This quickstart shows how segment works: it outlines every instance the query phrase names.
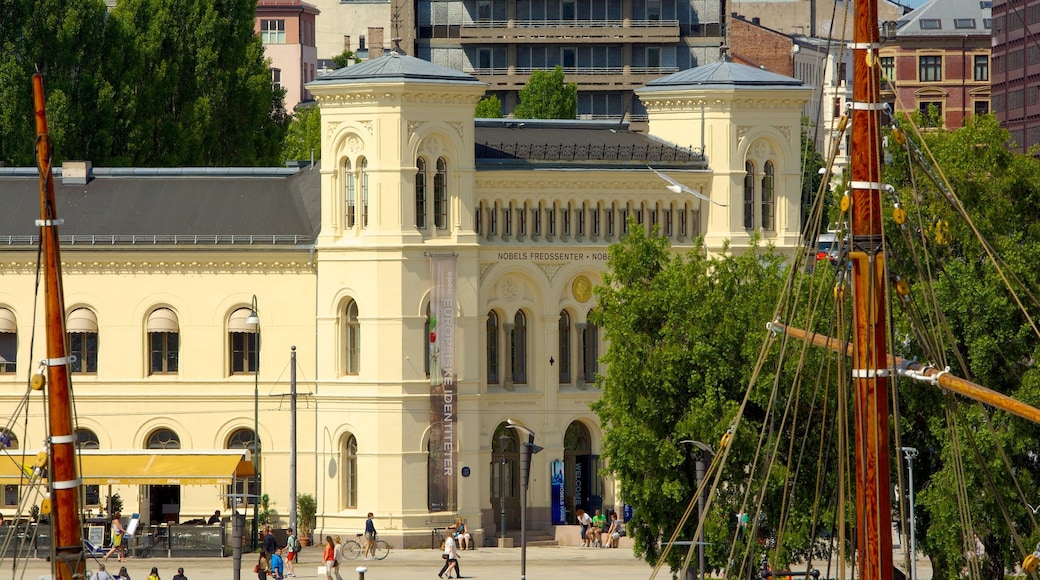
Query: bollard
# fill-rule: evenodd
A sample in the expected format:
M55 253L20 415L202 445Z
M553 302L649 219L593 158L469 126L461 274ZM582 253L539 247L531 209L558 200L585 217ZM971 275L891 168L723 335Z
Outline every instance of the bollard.
M367 568L363 566L361 566L356 568L356 572L358 572L359 576L359 580L364 580L365 576L366 571L367 573Z

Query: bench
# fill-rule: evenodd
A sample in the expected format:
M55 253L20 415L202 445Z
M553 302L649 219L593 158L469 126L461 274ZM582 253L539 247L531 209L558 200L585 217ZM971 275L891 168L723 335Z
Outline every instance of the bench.
M426 520L426 525L431 527L431 549L440 550L444 542L445 538L443 531L447 527L455 524L456 518L455 516L448 518L432 518Z

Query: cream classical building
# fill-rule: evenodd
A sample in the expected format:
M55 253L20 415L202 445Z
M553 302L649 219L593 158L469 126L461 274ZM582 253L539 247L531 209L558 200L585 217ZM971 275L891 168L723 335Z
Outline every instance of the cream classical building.
M250 489L252 460L282 522L287 522L291 469L291 352L296 352L296 488L318 498L317 534L361 531L367 511L374 512L381 536L400 546L429 546L432 527L461 515L480 542L490 541L519 527L519 450L528 434L506 427L509 420L529 430L542 450L532 460L528 506L531 534L549 538L581 508L621 509L624 491L599 475L602 428L588 405L600 396L594 384L605 343L588 317L610 246L625 234L631 217L639 227L655 227L679 250L703 236L710 251L746 247L753 232L792 252L799 243L799 120L812 89L793 79L725 61L651 81L637 92L649 114L649 134L613 122L473 120L473 108L487 87L472 76L405 55L391 54L320 77L306 86L322 107L322 164L298 169L66 169L58 188L69 339L77 359L72 372L82 442L111 461L83 468L91 502L115 491L146 521L189 520L225 506L228 486ZM0 170L0 385L4 414L14 415L43 346L35 328L37 182L32 169ZM45 447L40 395L30 394L27 421L10 419L6 428L18 441L10 455ZM183 458L177 466L119 479L134 455ZM4 503L27 493L15 470L6 470ZM657 176L648 165L711 200L706 202ZM207 480L198 465L224 454L214 472ZM259 426L260 453L251 454L254 420Z

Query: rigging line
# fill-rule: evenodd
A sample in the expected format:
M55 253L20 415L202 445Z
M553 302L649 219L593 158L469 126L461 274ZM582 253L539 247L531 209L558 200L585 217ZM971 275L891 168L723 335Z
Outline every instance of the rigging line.
M989 242L984 238L953 189L917 127L911 123L911 127L921 143L921 154L927 153L927 158L934 167L937 177L941 182L935 183L950 200L954 208L971 229L994 266L1001 279L1036 335L1040 338L1040 331L1033 318L1025 308L1018 294L1011 285L1005 270L1006 265L996 254ZM1012 272L1015 279L1034 303L1038 304L1037 300L1029 290Z
M980 449L975 435L970 429L968 440L977 462L998 505L1000 512L1017 547L1021 558L1032 552L1025 549L1022 539L1008 510L1002 494L999 492L988 464ZM983 419L986 424L989 435L997 450L1018 494L1018 498L1022 505L1027 505L1016 475L1006 454L1004 446L998 437L990 416L984 405L975 401L975 406L980 412ZM1024 510L1029 516L1034 532L1037 528L1031 509ZM963 421L967 421L963 407L958 405L958 412Z

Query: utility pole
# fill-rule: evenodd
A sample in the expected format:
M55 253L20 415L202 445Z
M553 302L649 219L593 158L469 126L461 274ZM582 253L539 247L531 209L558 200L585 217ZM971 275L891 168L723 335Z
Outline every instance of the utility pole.
M292 344L291 349L290 378L290 448L289 471L290 515L290 526L298 539L300 536L300 531L297 527L297 407L296 357L296 346Z

